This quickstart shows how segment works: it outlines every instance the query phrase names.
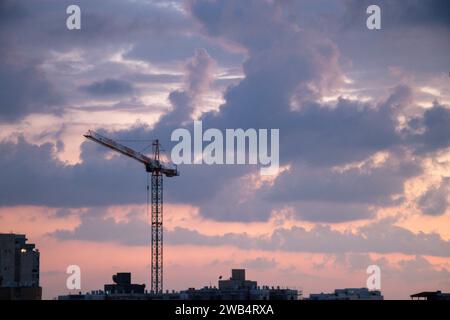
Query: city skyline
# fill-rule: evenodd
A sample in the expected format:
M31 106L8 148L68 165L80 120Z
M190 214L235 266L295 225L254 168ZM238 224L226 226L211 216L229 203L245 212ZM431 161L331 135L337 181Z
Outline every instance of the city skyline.
M148 290L145 284L137 284L132 282L132 276L130 272L118 272L112 276L113 284L105 284L103 289L89 291L85 292L81 291L81 270L79 266L73 265L67 268L66 288L70 291L52 299L57 300L70 300L74 301L87 300L199 300L207 301L220 300L312 300L316 301L337 300L384 300L379 283L375 289L368 279L367 287L336 289L331 293L312 293L307 297L303 296L303 288L283 287L276 285L270 286L258 284L258 281L250 280L246 277L246 269L232 269L230 278L219 276L216 285L210 284L199 289L191 287L187 289L178 291L172 290L159 290L153 287ZM42 288L39 283L40 275L40 252L34 243L27 243L26 235L22 234L2 233L0 237L0 300L42 300ZM410 295L411 300L450 300L450 293L444 293L440 290L415 293ZM259 306L254 309L260 309L265 307ZM184 310L184 306L180 309Z
M141 165L85 140L83 135L90 128L148 155L151 140L160 139L168 161L175 143L170 137L177 128L190 132L195 144L195 120L225 136L226 130L279 130L279 171L262 176L260 162L237 165L179 164L180 177L164 180L164 289L200 288L236 267L251 269L251 279L264 279L265 284L305 288L304 294L365 287L368 267L375 264L381 271L381 290L385 299L408 299L411 293L440 290L450 293L450 54L450 2L444 0L416 1L375 1L381 9L381 29L369 29L367 25L369 1L284 0L276 1L254 0L122 1L65 1L43 0L30 2L5 0L0 3L0 179L0 232L24 234L41 249L41 282L44 298L52 298L66 292L67 266L79 265L82 273L82 292L98 289L116 272L131 271L136 283L150 284L150 228L146 200L147 176ZM81 11L80 30L69 30L66 24L68 5L77 4Z

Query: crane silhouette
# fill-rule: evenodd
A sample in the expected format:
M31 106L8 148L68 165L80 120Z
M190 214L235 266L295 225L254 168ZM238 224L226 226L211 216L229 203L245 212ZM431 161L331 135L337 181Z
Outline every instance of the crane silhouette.
M153 159L147 156L115 141L109 138L103 136L91 130L90 130L83 136L104 146L136 160L144 164L147 173L151 173L151 191L147 183L147 196L150 191L150 197L147 197L147 205L149 198L151 199L151 292L159 294L163 292L163 175L170 177L180 176L176 166L172 164L164 162L160 159L160 145L159 140L154 140L152 144L153 148Z

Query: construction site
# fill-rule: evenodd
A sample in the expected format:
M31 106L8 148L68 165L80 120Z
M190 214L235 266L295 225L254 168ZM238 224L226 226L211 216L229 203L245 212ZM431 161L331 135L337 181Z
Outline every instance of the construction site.
M147 174L150 175L150 182L147 178L147 208L151 207L151 277L150 281L152 294L163 294L163 176L170 177L175 177L180 175L176 166L169 163L164 163L160 158L160 145L159 140L152 141L153 153L153 159L124 145L116 141L101 135L91 130L90 130L83 136L86 138L106 147L129 157L144 164Z
M94 131L89 130L84 137L101 145L144 164L147 175L147 210L150 210L151 256L150 290L146 290L144 284L131 284L131 273L118 273L112 277L114 284L105 284L104 289L84 294L66 295L57 298L61 300L105 300L109 299L128 300L151 300L155 299L172 300L221 300L225 299L230 300L297 300L301 295L301 291L285 288L264 286L259 287L256 281L246 280L244 269L233 269L231 277L227 280L219 280L217 287L207 286L201 289L190 288L179 292L164 290L163 235L163 177L176 177L180 175L177 166L161 159L161 146L159 140L152 140L152 158L146 155Z

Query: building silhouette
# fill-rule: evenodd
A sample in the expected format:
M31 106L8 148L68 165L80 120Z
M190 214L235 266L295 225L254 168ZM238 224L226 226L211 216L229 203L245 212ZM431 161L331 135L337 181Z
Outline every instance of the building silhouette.
M106 294L145 294L145 284L131 284L131 273L118 273L112 277L115 284L104 284L104 290Z
M122 272L114 275L112 277L114 284L105 284L103 290L96 290L86 293L63 295L58 296L58 300L179 300L179 293L174 292L168 293L170 292L156 294L145 290L145 284L133 284L131 281L131 273L127 272Z
M441 291L437 291L433 292L422 292L415 294L410 295L411 299L424 300L438 301L445 300L450 300L450 293L443 293Z
M24 234L0 234L0 300L39 300L42 296L42 289L39 285L39 275L40 265L39 267L40 254L33 244L26 243L28 240Z
M112 277L115 284L106 284L103 290L96 290L83 294L60 295L57 300L297 300L301 294L298 290L276 287L258 286L256 281L247 280L245 276L245 269L233 269L231 277L226 280L219 279L217 288L209 286L199 289L190 288L179 292L174 291L162 293L156 293L145 291L145 285L131 284L131 273L119 273Z
M346 288L344 289L335 289L333 293L328 293L310 294L308 301L309 300L382 300L384 299L380 291L376 290L371 291L366 288Z
M181 299L188 300L298 300L301 295L297 290L286 288L264 286L259 287L256 281L247 280L245 274L245 269L232 269L231 277L227 280L218 280L218 287L205 287L201 289L196 289L192 288L180 292Z

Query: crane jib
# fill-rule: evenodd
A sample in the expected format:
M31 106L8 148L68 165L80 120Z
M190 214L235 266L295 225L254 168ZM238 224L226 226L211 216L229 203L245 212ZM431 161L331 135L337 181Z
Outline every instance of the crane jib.
M94 141L111 149L134 159L144 164L147 172L152 172L159 171L164 174L168 177L178 176L179 174L177 168L172 168L168 166L163 165L160 161L150 158L142 154L109 138L103 136L91 130L89 130L84 136L89 139Z

